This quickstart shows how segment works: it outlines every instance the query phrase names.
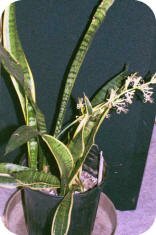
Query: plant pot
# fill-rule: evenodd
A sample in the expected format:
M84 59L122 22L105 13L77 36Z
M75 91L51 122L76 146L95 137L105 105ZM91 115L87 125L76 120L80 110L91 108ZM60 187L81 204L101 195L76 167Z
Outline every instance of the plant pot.
M31 235L36 235L51 234L51 230L52 220L57 207L63 197L59 196L54 196L48 195L39 191L36 191L28 189L24 189L24 197L23 197L26 222L27 222L28 233ZM90 235L93 229L95 219L99 201L100 192L99 187L93 189L84 193L74 194L74 202L72 212L72 217L70 226L68 234L71 235L77 235L81 234L86 235Z
M16 234L21 235L28 235L50 234L49 230L51 225L51 220L52 212L50 211L55 211L56 205L59 201L61 197L52 197L43 193L35 191L29 190L25 190L24 195L24 200L28 202L25 206L25 210L27 222L27 228L25 223L23 210L21 200L21 195L20 191L16 192L11 198L8 202L4 213L5 223L8 229ZM116 226L116 214L115 209L113 205L106 195L102 193L100 196L99 206L98 204L99 196L99 190L96 188L84 194L75 195L74 202L77 203L73 210L71 227L68 234L72 235L79 234L85 235L89 234L96 235L111 235L114 233ZM97 205L98 205L97 215L96 213ZM95 215L96 215L95 225L94 223ZM28 227L29 232L26 231ZM30 231L31 228L34 231ZM77 210L79 213L78 215Z

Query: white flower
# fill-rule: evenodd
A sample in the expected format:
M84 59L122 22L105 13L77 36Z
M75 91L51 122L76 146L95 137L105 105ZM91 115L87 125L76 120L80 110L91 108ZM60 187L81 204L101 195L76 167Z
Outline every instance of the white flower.
M110 95L108 100L109 102L113 102L117 95L117 90L111 89Z
M113 105L115 100L118 95L117 94L117 90L111 89L109 96L109 98L107 100L107 106L109 106L111 108Z
M142 91L144 96L144 100L145 104L147 102L153 103L153 97L152 99L153 92L153 88L149 87L146 87L148 88L144 88Z
M110 118L110 114L107 114L106 117L108 120Z
M121 112L126 113L128 112L128 109L124 106L119 104L115 104L117 105L115 106L117 114L120 114Z
M137 73L135 73L127 77L127 81L129 82L129 86L130 84L131 86L136 87L142 84L143 82L143 78L142 77L137 75Z
M113 105L113 106L116 110L117 114L120 114L121 112L126 113L128 112L128 109L126 108L127 104L126 103L126 98L125 101L124 99L122 103L120 99L118 99Z
M153 101L152 94L153 96L153 87L151 87L152 84L156 84L156 74L154 74L149 82L144 82L143 78L142 77L137 75L137 73L135 73L131 75L127 77L127 78L124 85L119 89L117 90L112 89L110 92L109 98L107 100L107 105L111 110L111 107L115 108L117 113L119 114L122 112L127 113L128 111L127 107L128 105L133 103L133 99L136 91L139 90L143 93L144 101L144 103L148 102L152 103Z
M3 12L10 4L14 2L18 1L20 0L0 0L0 20L1 18L1 17L3 13Z
M81 110L85 107L84 100L83 98L78 98L78 100L77 109L81 109Z
M144 103L148 102L153 103L153 97L152 99L153 91L153 87L150 87L151 84L153 84L151 81L150 82L141 84L138 88L143 94L144 98Z
M137 74L135 73L131 75L126 78L125 85L125 89L129 89L127 88L131 85L132 87L134 84L134 78L135 78Z
M127 98L125 100L128 104L132 104L135 92L133 89L132 91L130 91L125 94L125 98Z

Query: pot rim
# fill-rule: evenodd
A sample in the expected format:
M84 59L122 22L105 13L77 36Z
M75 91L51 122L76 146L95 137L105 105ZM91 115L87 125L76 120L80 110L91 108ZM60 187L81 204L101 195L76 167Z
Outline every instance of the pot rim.
M96 185L96 186L84 192L79 192L81 193L77 192L77 194L74 190L75 194L74 192L74 197L80 196L78 197L84 197L89 194L93 193L94 191L99 190L99 193L101 193L101 191L99 185ZM28 188L26 187L21 190L30 190L38 192L40 194L45 195L49 197L58 198L63 199L63 196L57 195L51 195L42 191L38 190L35 190L28 187Z

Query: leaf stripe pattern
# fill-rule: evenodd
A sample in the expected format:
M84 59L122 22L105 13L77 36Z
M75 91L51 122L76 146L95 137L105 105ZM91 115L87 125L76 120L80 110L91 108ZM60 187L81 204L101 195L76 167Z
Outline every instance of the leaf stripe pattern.
M26 83L29 89L33 102L35 102L35 87L33 77L30 69L20 42L17 30L16 23L15 10L15 6L13 3L12 5L6 9L4 13L3 28L3 42L4 46L11 54L15 59L17 61L20 63L24 76L24 83ZM17 92L17 94L21 103L22 108L25 119L27 125L30 126L36 127L37 122L36 121L36 117L35 112L33 108L25 95L21 93L21 91L17 83L15 80L11 75L11 79L14 85ZM32 138L34 139L30 140L27 144L28 148L28 163L31 168L37 169L38 144L37 139Z
M29 171L23 171L15 173L12 173L11 176L13 176L16 180L19 185L23 187L28 187L33 189L46 188L60 188L60 182L58 178L57 177L50 174L37 171L31 170L27 170Z
M7 51L2 45L0 42L0 60L5 69L8 73L12 74L12 75L16 80L20 86L22 90L29 100L36 113L37 122L39 130L42 133L46 133L47 131L44 116L43 114L38 107L36 103L34 103L31 97L31 95L28 88L26 84L24 84L24 77L20 64L17 63L14 59Z
M3 174L9 174L15 172L24 171L29 169L29 168L22 166L14 164L8 163L0 163L0 175Z
M62 188L65 188L62 186L66 186L63 184L67 184L68 178L72 171L74 166L74 161L72 156L69 150L63 143L52 136L43 134L45 135L42 135L43 140L45 141L48 147L54 156L57 163L60 171L61 179Z
M60 182L58 178L56 176L46 173L33 170L27 167L22 166L14 164L6 163L0 163L0 178L1 176L6 176L4 175L13 177L17 184L17 186L28 187L33 189L44 188L60 188ZM8 183L10 183L11 179L10 177L8 180ZM7 178L5 177L5 178L6 183ZM13 183L15 183L14 180Z
M106 13L113 3L115 1L111 0L102 0L100 4L97 8L92 19L86 32L79 47L72 64L69 71L67 78L61 103L59 113L57 120L56 127L54 134L57 137L61 130L67 104L73 88L75 81L80 69L87 52L96 32L100 26L106 15Z
M74 193L70 191L69 191L65 197L63 199L57 208L54 216L53 219L51 231L51 235L67 235L68 233L69 228L71 219L71 215L73 206L73 201Z
M127 77L128 73L128 66L126 65L123 70L122 72L121 72L110 80L110 81L107 82L107 84L103 84L105 85L101 87L98 92L96 92L95 96L94 94L92 101L91 99L91 104L94 106L99 104L103 102L105 100L106 96L111 89L115 89L121 86L126 77Z
M36 128L28 126L25 125L20 127L12 134L6 147L5 154L5 155L13 151L22 145L26 143L31 139L38 136L39 134L39 133L36 129Z

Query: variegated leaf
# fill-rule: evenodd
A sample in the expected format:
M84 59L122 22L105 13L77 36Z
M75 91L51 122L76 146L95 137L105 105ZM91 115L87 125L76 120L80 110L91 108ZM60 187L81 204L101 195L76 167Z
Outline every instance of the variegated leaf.
M126 78L128 74L128 66L126 65L123 71L116 76L114 77L105 84L97 91L93 97L93 99L91 101L92 106L98 105L99 104L103 102L103 100L104 102L108 93L111 89L115 89L121 87L122 84Z
M94 115L89 117L87 121L84 125L80 132L79 132L76 137L77 139L77 143L79 140L79 142L83 141L83 145L84 147L82 152L81 153L81 159L78 155L77 158L78 159L74 169L69 180L69 187L75 183L75 179L79 173L79 172L82 168L82 166L91 148L95 141L95 137L99 128L107 114L107 110L105 111L99 115L95 116ZM72 147L71 152L72 152L74 148L77 148L77 146L73 144L70 146ZM71 140L71 143L74 142L74 140ZM76 152L75 153L76 155Z
M57 120L56 127L54 134L57 137L61 130L65 112L66 110L67 104L77 77L83 62L88 50L91 43L95 35L101 24L105 18L107 12L112 5L114 1L115 0L102 0L95 11L95 12L84 35L76 53L72 63L67 77L63 95L60 108L59 113Z
M8 180L8 182L12 180L13 180L12 183L15 183L16 181L16 186L28 187L33 189L46 188L60 188L60 182L58 178L56 176L52 175L49 173L40 172L35 170L30 169L30 168L14 164L8 163L0 163L0 174L1 180L0 182L3 184L6 179L6 177L10 177ZM13 178L13 179L11 178L12 176Z
M54 156L59 168L61 177L61 182L62 186L67 183L69 175L70 175L73 169L74 165L74 161L70 151L69 150L63 143L54 137L49 135L44 134L42 137L45 142L53 155Z
M15 8L15 4L11 4L5 11L3 17L3 45L21 66L24 76L24 82L27 83L32 99L35 103L35 87L33 77L29 66L26 58L18 35L16 23ZM11 79L15 89L19 98L19 99L25 119L27 125L30 126L36 127L37 123L35 112L30 102L22 91L18 83L15 78L11 75ZM38 147L38 143L37 139L32 139L27 143L28 147L28 158L29 166L32 168L36 169L37 167Z
M70 191L69 191L65 197L63 199L57 208L52 222L51 235L67 235L68 233L69 228L71 219L71 215L73 206L73 201L74 193Z
M51 173L46 173L33 170L30 169L26 171L15 172L17 173L12 173L11 176L13 176L16 180L19 186L26 187L28 187L32 189L52 188L60 188L60 183L59 179L55 176L50 174Z
M24 83L24 77L22 69L20 65L14 59L5 49L0 42L0 60L3 66L9 74L11 74L16 80L20 86L24 93L27 98L30 102L35 111L37 120L37 124L40 131L40 132L45 133L47 132L44 115L43 114L38 107L36 103L34 103L33 98L32 100L31 94L27 85L27 83Z
M4 174L9 174L21 171L25 171L30 169L29 168L24 166L14 164L10 163L0 163L0 175L2 176Z
M22 126L20 127L14 132L10 138L6 148L5 154L7 154L13 151L17 148L26 143L31 139L39 135L39 132L35 129L37 128L26 126Z

